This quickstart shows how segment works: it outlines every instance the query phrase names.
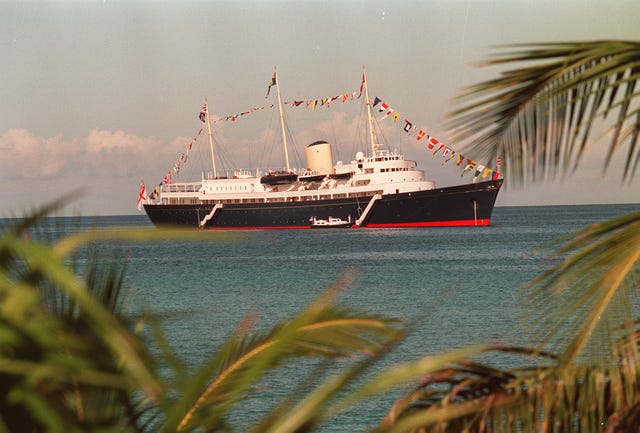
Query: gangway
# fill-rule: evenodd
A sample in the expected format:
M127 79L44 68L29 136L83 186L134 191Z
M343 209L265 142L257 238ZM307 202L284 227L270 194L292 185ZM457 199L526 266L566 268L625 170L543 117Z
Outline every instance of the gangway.
M365 220L368 216L372 209L374 204L383 197L382 196L381 194L374 194L368 204L359 218L355 221L355 225L356 227L360 227L361 225Z
M199 224L201 228L205 228L204 227L208 221L212 219L217 210L223 207L223 203L217 203L212 209L209 214L207 214Z

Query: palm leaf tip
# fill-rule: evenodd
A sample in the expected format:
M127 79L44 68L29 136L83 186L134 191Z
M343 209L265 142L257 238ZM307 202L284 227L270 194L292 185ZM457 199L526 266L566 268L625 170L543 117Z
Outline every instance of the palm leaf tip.
M224 352L219 353L218 368L209 382L192 402L184 406L188 408L176 425L178 431L185 431L199 419L204 411L218 413L220 419L238 402L267 371L294 357L308 356L330 358L350 356L356 353L376 353L390 340L397 337L401 331L395 326L398 322L384 317L358 314L351 311L334 307L332 303L337 293L343 289L344 280L322 295L305 310L293 319L276 325L269 332L257 332L253 334L234 333L225 346Z
M569 174L577 169L587 148L601 143L590 139L598 126L610 124L609 130L600 128L602 133L610 131L609 148L603 164L604 171L608 168L614 155L624 143L628 145L622 180L631 180L638 168L640 153L637 143L640 130L640 114L638 108L640 93L636 90L640 75L640 43L625 41L596 41L518 45L514 46L517 50L498 54L483 66L523 63L527 66L505 72L501 77L467 88L457 100L462 106L451 112L449 125L455 139L460 140L482 157L494 158L501 153L505 159L506 177L517 183L542 180L558 173ZM596 122L601 117L605 123ZM609 121L612 112L616 116Z

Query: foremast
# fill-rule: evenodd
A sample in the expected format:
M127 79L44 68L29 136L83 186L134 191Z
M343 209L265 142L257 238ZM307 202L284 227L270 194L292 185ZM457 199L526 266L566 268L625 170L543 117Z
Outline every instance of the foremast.
M206 120L208 132L210 148L212 162L213 174L213 178L216 179L217 177L217 170L215 161L215 157L213 145L212 131L210 121L208 99L205 99L204 113Z
M362 82L364 87L365 97L365 104L367 108L369 139L371 150L371 156L375 157L378 147L377 141L375 135L373 121L372 111L372 107L371 102L369 97L368 86L366 78L366 72L364 64L363 67L363 78Z
M290 166L287 143L282 105L280 90L279 80L277 76L277 70L274 66L274 73L272 81L272 85L276 85L276 91L278 103L279 113L279 117L281 129L284 150L286 169L288 172L291 171Z

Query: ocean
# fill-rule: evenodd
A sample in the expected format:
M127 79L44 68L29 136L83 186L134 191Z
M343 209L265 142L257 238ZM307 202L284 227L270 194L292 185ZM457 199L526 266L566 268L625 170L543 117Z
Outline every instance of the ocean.
M593 223L637 210L640 205L580 205L574 206L496 207L491 226L460 228L295 230L234 232L233 236L199 242L160 242L128 243L125 248L128 265L125 285L133 290L133 307L140 310L150 310L161 315L164 330L174 350L188 366L195 369L221 344L232 329L248 314L258 314L257 328L265 327L293 316L327 288L344 272L351 272L355 279L341 297L341 304L368 313L382 314L408 321L421 317L412 333L384 362L389 363L404 361L475 343L511 343L517 340L518 308L523 286L551 265L541 248L560 237ZM336 418L326 431L363 431L365 426L374 427L392 404L394 396L390 395ZM270 404L285 395L296 379L301 380L306 371L302 366L267 379L260 396L252 398L242 409L257 416ZM151 226L144 214L130 216L69 219L56 230L93 226Z

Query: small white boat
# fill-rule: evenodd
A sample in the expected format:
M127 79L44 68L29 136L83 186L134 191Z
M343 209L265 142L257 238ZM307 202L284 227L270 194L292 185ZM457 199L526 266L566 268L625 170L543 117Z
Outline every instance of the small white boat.
M349 228L353 226L350 214L347 220L343 220L342 218L334 217L329 216L328 219L319 219L315 217L310 218L310 228Z

